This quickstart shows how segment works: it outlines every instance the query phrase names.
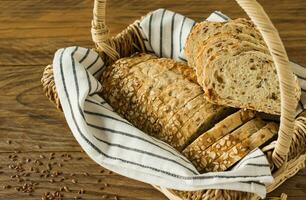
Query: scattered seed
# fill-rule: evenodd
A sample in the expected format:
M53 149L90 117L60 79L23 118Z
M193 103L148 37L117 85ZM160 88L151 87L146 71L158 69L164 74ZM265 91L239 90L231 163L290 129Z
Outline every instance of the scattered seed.
M58 167L62 167L62 164L60 163L58 163Z
M27 163L31 162L31 160L32 159L28 158L26 160Z
M48 162L47 167L48 170L52 170L51 164L49 163Z
M17 177L17 175L12 175L11 177L12 179Z
M39 165L42 165L43 163L39 160L34 160L34 164L35 163Z
M36 145L37 148L40 149L41 149L41 146L40 145Z
M11 140L7 140L7 144L11 144L13 142Z
M54 183L54 179L50 179L49 182Z
M85 175L83 176L88 176L90 175L86 172L82 173Z
M70 181L75 184L76 182L77 184L77 180L73 179Z
M44 159L46 157L43 155L38 156L42 159Z
M70 176L75 176L75 174L73 173L71 173Z
M67 186L63 186L65 187L63 188L66 192L70 192L69 188Z

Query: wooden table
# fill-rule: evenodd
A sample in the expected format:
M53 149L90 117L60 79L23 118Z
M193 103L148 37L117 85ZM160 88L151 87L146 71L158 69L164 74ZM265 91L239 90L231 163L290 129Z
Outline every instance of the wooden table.
M41 199L45 192L55 193L59 189L66 199L77 197L84 199L135 199L165 199L162 194L158 192L149 185L108 172L88 158L78 145L67 126L62 113L56 110L43 94L40 80L43 69L47 64L51 63L54 53L58 48L75 45L87 47L93 47L90 32L90 21L92 17L92 0L29 0L25 1L15 0L0 0L0 11L0 109L0 199ZM233 0L220 0L216 1L208 0L169 0L165 1L147 0L110 0L107 6L108 23L112 33L116 33L135 20L149 11L163 7L179 12L197 20L203 20L211 12L219 9L233 18L246 16ZM265 1L261 0L262 3L280 32L291 60L306 66L306 0L275 0ZM287 193L290 200L306 199L305 169L277 190L270 196L278 196L283 192ZM16 177L17 172L23 176ZM31 188L35 191L29 195ZM34 182L32 187L29 181ZM29 183L22 188L25 182Z

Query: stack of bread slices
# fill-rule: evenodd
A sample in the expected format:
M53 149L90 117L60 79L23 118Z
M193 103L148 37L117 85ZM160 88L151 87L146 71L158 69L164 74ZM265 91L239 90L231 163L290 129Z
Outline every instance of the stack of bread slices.
M209 22L207 21L196 24L193 28L187 39L185 49L185 53L189 64L196 72L198 83L204 88L206 99L215 104L241 108L245 108L278 115L280 114L280 94L279 83L276 69L268 49L260 33L249 19L238 18L240 19L231 20L227 22ZM295 94L297 101L300 97L300 87L296 81L296 89Z

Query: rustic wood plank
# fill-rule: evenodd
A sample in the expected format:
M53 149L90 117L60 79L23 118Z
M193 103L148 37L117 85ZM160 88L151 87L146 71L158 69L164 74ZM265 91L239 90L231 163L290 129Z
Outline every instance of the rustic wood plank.
M83 199L101 199L103 195L108 195L107 199L114 199L115 195L122 199L165 199L163 195L148 185L115 174L100 173L101 167L95 163L83 152L71 133L61 112L56 111L53 105L43 96L40 80L44 67L52 62L54 53L58 48L77 45L87 47L94 47L90 33L90 24L92 16L92 0L1 0L0 5L1 10L0 15L0 106L0 199L40 199L44 192L53 192L66 184L73 192L63 192L67 200L79 195ZM155 9L163 7L183 14L198 21L205 19L212 11L219 10L234 18L246 16L233 0L170 0L166 1L146 0L109 0L107 6L107 23L111 31L111 36L119 32L135 20ZM286 47L290 59L306 67L306 0L260 1L278 29ZM10 178L16 172L8 167L13 161L8 158L15 151L22 151L17 153L19 160L25 157L36 159L41 155L48 157L51 152L55 152L54 160L42 159L45 164L39 167L44 168L48 162L64 162L62 167L55 166L52 171L61 170L66 177L73 172L79 183L73 184L70 178L62 182L50 183L48 178L41 178L38 173L31 173L29 179L39 183L32 197L17 191L13 188L24 184L15 181ZM283 192L288 193L289 199L301 200L306 198L305 183L306 170L304 169L268 196L278 196ZM73 159L66 161L61 161L60 154L72 154ZM76 193L82 188L88 190L82 195ZM12 189L3 189L3 185L13 185ZM105 183L110 185L103 190L99 188ZM89 176L82 175L86 171ZM98 179L102 179L100 183L96 183ZM76 160L79 156L82 160Z

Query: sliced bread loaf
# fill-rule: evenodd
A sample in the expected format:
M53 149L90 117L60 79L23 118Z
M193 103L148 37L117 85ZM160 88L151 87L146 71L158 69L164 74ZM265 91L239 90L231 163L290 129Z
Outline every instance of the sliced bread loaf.
M133 61L133 58L119 60L115 63L103 73L103 85L102 94L112 107L135 126L149 134L168 143L178 150L182 150L194 135L198 134L199 129L204 127L206 129L213 125L215 121L227 114L227 110L233 109L227 109L222 106L217 106L212 104L205 100L202 88L196 82L195 75L192 69L184 64L166 58L157 59L154 57L143 55L144 61ZM172 119L178 119L173 115L185 117L180 123L176 125L176 129L167 127L168 122ZM195 98L199 101L193 109L186 109ZM192 118L189 125L185 127L185 122ZM138 55L137 59L142 56Z

